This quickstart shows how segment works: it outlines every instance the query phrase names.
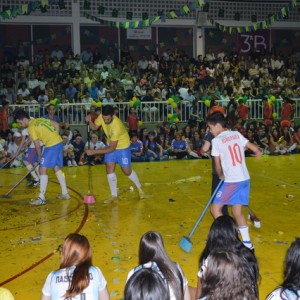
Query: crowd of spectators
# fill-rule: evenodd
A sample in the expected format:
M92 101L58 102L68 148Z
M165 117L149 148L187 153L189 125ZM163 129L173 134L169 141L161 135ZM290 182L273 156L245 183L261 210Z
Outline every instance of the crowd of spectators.
M101 105L131 102L134 97L142 103L148 103L143 108L131 105L123 121L127 123L131 138L132 161L141 161L190 158L201 158L200 151L206 128L204 111L198 111L195 105L200 99L209 98L209 112L221 109L227 116L229 126L240 131L251 141L256 143L266 153L283 154L287 152L299 151L300 143L300 130L293 121L295 106L291 99L300 97L300 83L299 55L293 54L286 57L273 51L269 53L261 50L245 56L234 50L230 53L222 52L214 53L210 48L205 56L200 55L196 58L191 58L176 48L169 49L160 57L154 53L147 58L144 54L137 62L132 58L129 51L122 51L119 63L108 56L103 58L97 47L93 52L89 47L80 54L74 55L71 48L64 52L56 45L51 52L47 50L37 52L31 64L28 58L19 55L14 62L6 58L1 62L0 83L1 116L0 131L3 140L0 147L2 163L6 163L12 156L18 145L18 130L9 126L10 104L35 103L40 105L40 116L50 115L51 119L58 121L57 110L63 115L68 115L68 110L63 103L84 103L85 113L91 113L97 116L101 110ZM83 149L88 147L97 149L105 146L105 140L102 134L94 133L88 141L83 141L80 133L72 135L62 130L62 135L65 145L65 164L71 166L102 163L102 157L85 158ZM141 128L142 110L147 110L151 113L161 113L163 121L154 130L145 134L146 128ZM181 104L177 109L178 121L168 119L168 111L162 109L161 103L168 100L173 96L178 98ZM262 103L264 118L262 122L251 120L250 101L255 98L263 99ZM274 115L273 103L268 100L269 95L283 100L280 116ZM190 120L186 123L177 124L183 114ZM59 99L60 106L52 105L54 99ZM63 129L68 129L68 124L60 122ZM15 162L12 166L20 166L22 162ZM122 114L116 110L117 116Z
M163 238L160 233L153 231L146 232L140 239L137 266L129 271L124 289L124 300L150 300L154 299L169 300L207 300L218 299L255 300L259 299L259 284L260 278L258 261L254 253L241 242L236 225L230 216L226 215L215 219L208 234L208 243L201 253L199 261L198 284L196 289L188 285L188 281L179 264L171 260L165 248ZM58 294L66 297L82 295L88 296L92 299L110 299L107 282L101 270L92 264L92 254L91 247L87 238L79 234L74 233L67 236L62 246L62 256L59 269L49 274L42 289L42 300L48 300ZM286 299L299 299L300 286L299 277L299 253L300 239L296 238L292 243L287 251L284 263L284 282L269 294L267 299L281 300ZM56 279L64 276L60 274L67 274L66 278L70 278L69 281Z

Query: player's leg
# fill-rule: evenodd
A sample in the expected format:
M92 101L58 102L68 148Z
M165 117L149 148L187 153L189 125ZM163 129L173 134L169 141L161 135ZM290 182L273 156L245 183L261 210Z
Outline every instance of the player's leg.
M134 183L138 190L140 199L143 199L144 197L144 193L141 187L141 184L139 180L138 176L134 170L132 170L131 165L131 155L130 150L129 148L125 148L127 149L116 150L116 156L119 164L124 174Z
M70 199L70 196L67 189L65 176L61 169L59 168L63 166L63 143L60 143L52 147L52 154L53 152L52 159L52 163L54 163L50 166L54 169L56 176L61 188L61 194L57 195L57 199Z
M250 239L249 230L246 219L243 213L243 206L239 204L237 204L232 206L232 213L239 227L240 235L241 233L242 240L245 246L252 250L253 249L254 249L253 245Z
M53 147L45 147L43 150L39 168L40 180L40 192L38 198L34 200L29 203L31 205L42 205L46 204L46 200L45 196L47 188L48 182L47 168L50 166L51 168L51 161L52 157L51 148Z
M60 199L70 199L70 196L67 189L66 183L65 176L61 169L57 166L55 166L54 170L58 181L61 187L61 194L60 194L55 198Z
M28 171L32 170L31 173L30 173L34 181L32 184L33 187L35 187L39 185L40 180L38 168L38 163L37 165L38 160L38 156L36 151L35 148L28 148L28 149L24 158L23 161Z
M215 203L212 203L210 210L211 210L211 213L213 216L215 220L216 218L223 215L222 213L222 209L224 205Z
M117 198L118 197L117 188L117 177L115 171L116 163L111 161L112 162L106 162L106 168L107 178L111 193L111 197L113 198Z
M40 192L38 197L30 202L29 204L32 205L42 205L46 204L46 200L45 196L47 188L48 181L47 168L47 167L40 165L39 171L40 175ZM44 160L42 156L41 164L42 164Z
M212 173L212 183L211 194L212 196L214 192L218 185L220 181L220 179L216 173ZM222 210L222 214L225 215L229 215L228 211L228 207L227 205L223 205Z

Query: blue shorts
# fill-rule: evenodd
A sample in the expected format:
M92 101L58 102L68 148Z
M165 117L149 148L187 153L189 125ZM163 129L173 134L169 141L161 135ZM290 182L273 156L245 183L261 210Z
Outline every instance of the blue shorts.
M26 152L25 157L24 156L23 161L26 161L32 164L37 163L38 161L38 156L37 152L35 148L28 148Z
M122 149L117 149L110 153L108 153L104 155L104 163L112 162L117 163L122 167L127 168L129 168L131 165L131 154L129 146L128 148Z
M233 205L238 204L247 206L249 201L250 185L250 180L246 180L246 181L239 182L229 183L224 182L217 193L214 199L213 203L217 204L226 205Z
M45 147L43 151L41 160L40 165L42 167L51 168L55 168L56 166L61 167L63 166L63 144L62 142L60 143L50 147Z

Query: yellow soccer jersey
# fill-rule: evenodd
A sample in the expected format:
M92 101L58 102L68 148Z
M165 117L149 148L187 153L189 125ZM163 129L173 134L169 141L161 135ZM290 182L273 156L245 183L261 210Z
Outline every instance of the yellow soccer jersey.
M39 140L43 143L45 147L49 147L53 146L62 142L62 138L51 123L50 120L42 118L38 118L29 121L28 130L28 132L30 136L33 141Z
M107 137L108 141L108 143L111 141L118 141L118 143L116 149L124 149L129 147L130 143L129 135L124 125L120 119L116 116L113 117L113 121L109 124L105 124L101 113L95 121L96 126L102 126L103 129Z

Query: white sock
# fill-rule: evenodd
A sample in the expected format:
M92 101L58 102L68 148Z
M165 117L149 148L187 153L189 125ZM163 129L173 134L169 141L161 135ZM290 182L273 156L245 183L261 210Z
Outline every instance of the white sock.
M48 181L48 175L40 175L40 192L39 196L41 199L45 199L45 195L47 187Z
M111 193L111 194L113 197L117 197L118 196L117 191L117 178L115 173L110 173L112 174L107 174L107 178L109 185Z
M141 184L137 175L135 171L133 169L131 173L128 177L134 184L135 184L137 188L141 188Z
M66 185L65 177L64 173L60 170L55 173L60 184L63 196L64 195L66 195L68 193Z
M35 181L39 181L39 178L37 174L35 169L32 168L34 168L32 164L28 164L27 166L26 164L26 169L27 167L28 171L32 170L30 173L34 180Z
M196 158L199 158L198 154L192 151L191 152L190 150L189 155Z
M249 230L248 226L240 226L239 229L242 239L243 242L246 247L251 249L252 247L253 249L253 244L252 244L250 239Z

